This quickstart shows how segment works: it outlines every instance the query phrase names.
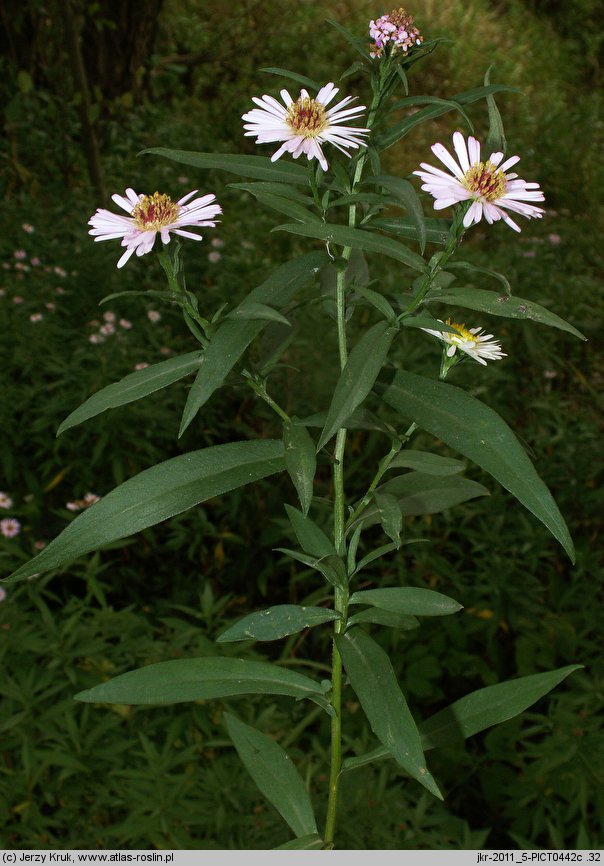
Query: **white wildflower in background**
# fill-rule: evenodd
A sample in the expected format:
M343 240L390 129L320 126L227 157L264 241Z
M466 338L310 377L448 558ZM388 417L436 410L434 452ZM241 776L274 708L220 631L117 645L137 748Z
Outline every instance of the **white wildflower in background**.
M147 316L150 322L155 323L156 323L161 320L161 315L158 311L154 310L150 310L147 312Z
M215 237L211 239L211 246L215 248L220 248L224 247L225 243L221 238Z
M134 371L139 371L145 369L150 366L148 362L138 362L134 367Z
M465 325L457 323L447 319L445 324L455 329L458 333L439 331L425 328L421 329L449 345L446 351L447 358L453 358L459 349L479 363L486 366L487 360L499 360L507 355L501 351L499 342L492 339L494 335L480 333L484 330L479 327L467 329Z
M212 251L208 254L208 259L210 263L218 263L222 258L222 257L221 253L216 250Z
M466 142L460 132L453 134L453 144L457 157L457 161L441 143L432 145L432 151L453 174L447 173L426 163L421 164L422 171L412 172L423 180L422 189L430 193L435 199L434 208L438 210L466 201L472 202L462 222L466 228L480 221L483 216L489 224L502 219L513 229L520 232L520 228L506 211L512 211L528 218L540 218L545 211L530 202L544 201L544 195L537 183L528 183L507 171L518 162L521 157L513 156L502 163L503 156L501 152L493 152L485 162L481 162L481 144L471 135Z
M103 317L104 321L110 323L114 323L116 319L116 314L111 311L107 311L103 313Z
M112 335L115 331L115 326L110 322L106 322L99 328L99 333L104 336Z
M66 508L70 511L74 512L83 510L100 501L100 496L89 492L81 499L66 503Z
M93 228L88 232L98 241L121 238L121 245L127 249L118 262L117 268L123 267L135 251L139 257L151 251L158 233L163 243L168 245L171 233L197 241L202 240L201 236L184 229L188 227L216 226L215 217L222 212L220 206L216 204L214 193L190 200L198 191L194 190L175 202L167 195L156 192L152 195L140 195L130 188L125 191L125 197L115 194L111 197L129 216L116 214L104 209L98 209L88 222Z
M0 521L0 532L4 537L9 538L16 537L20 533L21 525L19 521L13 518L6 518Z
M92 334L87 338L90 343L95 345L100 344L104 341L104 337L99 334L94 333L96 334Z
M26 259L27 258L27 254L25 250L21 249L18 249L14 251L14 258L21 261Z
M33 233L35 231L34 227L30 224L29 223L25 223L21 225L22 229L22 230L29 234Z
M8 509L12 508L13 504L13 500L5 493L0 491L0 508Z
M369 23L369 37L374 41L370 48L370 54L372 58L381 57L387 46L392 54L401 53L407 53L413 46L422 44L423 38L418 28L414 26L414 18L406 12L404 8L400 7Z
M5 589L1 587L0 588L0 603L4 601L6 599L7 595L7 593Z
M33 323L38 323L42 321L44 317L43 318L43 314L38 312L39 313L34 313L30 315L30 321Z
M297 100L293 100L286 89L280 91L283 105L270 95L265 95L261 98L251 97L258 107L243 115L245 136L256 136L257 143L284 142L271 157L271 161L278 160L286 151L296 159L304 152L309 160L316 158L324 170L329 168L321 145L328 141L349 158L348 148L356 149L364 144L363 139L371 130L352 127L343 124L357 117L365 110L365 106L347 107L356 97L345 97L330 108L326 108L340 90L330 82L320 89L315 99L311 98L306 90L302 89Z
M119 320L119 324L122 329L128 330L132 329L133 325L130 321L124 318L123 318Z

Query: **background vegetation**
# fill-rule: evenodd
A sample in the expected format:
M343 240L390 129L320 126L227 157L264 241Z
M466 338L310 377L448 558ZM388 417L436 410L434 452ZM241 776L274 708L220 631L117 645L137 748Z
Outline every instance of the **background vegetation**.
M450 594L466 606L462 615L422 624L421 631L381 636L400 661L398 673L418 716L426 716L470 689L578 661L586 667L529 712L458 747L433 753L431 768L448 793L444 805L423 794L386 761L348 774L342 799L341 848L596 847L602 843L604 761L598 714L602 710L601 601L601 400L604 371L598 338L602 324L602 203L603 191L600 3L596 0L557 3L544 0L420 0L412 10L424 34L451 38L411 78L411 92L446 96L481 84L485 73L522 91L499 98L511 152L522 154L523 176L539 181L547 194L547 218L524 225L520 237L501 226L469 233L466 256L507 273L515 293L550 307L589 336L587 344L537 325L493 321L509 358L486 369L464 364L455 376L505 417L529 450L569 523L579 553L574 569L542 527L486 478L492 496L432 518L416 518L409 533L432 541L407 547L374 580L427 586ZM274 420L236 381L217 395L180 441L175 440L186 383L53 438L59 422L92 392L143 364L193 347L178 314L143 301L126 297L100 309L97 302L112 291L156 287L162 278L150 256L116 272L117 247L90 243L86 221L117 190L215 191L225 211L215 248L207 243L186 252L189 280L210 312L224 301L234 302L290 253L294 240L267 234L272 219L245 195L224 185L233 178L193 171L137 153L146 147L255 152L239 121L253 95L279 88L279 80L256 71L264 65L283 65L324 81L335 79L353 60L326 18L332 17L359 33L385 9L364 1L271 3L237 0L231 3L170 0L140 3L12 2L4 4L0 90L4 107L0 305L1 487L15 503L5 516L19 519L23 529L14 539L0 538L0 566L6 575L73 518L66 505L91 491L101 495L143 468L187 449L270 432ZM29 848L157 847L194 848L267 847L285 842L288 831L245 775L220 723L224 701L148 709L75 705L72 694L122 670L181 655L214 655L214 638L229 620L271 601L299 601L316 588L312 577L285 564L272 551L287 531L279 501L293 494L285 482L268 481L198 509L84 560L52 578L9 587L0 609L0 845ZM272 733L293 753L312 791L324 789L326 726L316 713L282 698L234 703L237 713ZM301 323L287 362L305 370L307 391L300 392L293 370L282 370L271 384L284 404L313 410L334 341L331 320L317 310L310 343ZM432 141L448 139L459 119L448 114L389 152L389 170L406 175L425 159ZM295 642L262 650L293 665L301 653L321 664L327 657L327 637L312 633ZM357 433L350 479L362 486L368 453L382 453L378 434ZM403 348L406 365L439 365L435 341L415 335ZM374 742L350 693L349 748L360 753ZM98 340L107 310L132 324ZM487 129L486 107L478 103L471 113L478 135ZM395 285L396 271L380 260L385 285ZM279 334L269 332L258 353L268 352ZM343 87L353 94L362 84L352 76ZM323 466L318 492L330 484Z

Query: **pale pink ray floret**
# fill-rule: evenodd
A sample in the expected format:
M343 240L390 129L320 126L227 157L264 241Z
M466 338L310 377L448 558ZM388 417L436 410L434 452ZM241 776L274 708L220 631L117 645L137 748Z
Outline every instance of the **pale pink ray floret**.
M508 171L521 160L519 156L512 156L503 162L503 152L493 152L485 162L481 161L481 143L471 136L466 141L461 133L457 132L453 134L453 144L457 160L441 143L432 145L432 151L452 174L425 163L421 163L421 169L412 173L423 179L422 189L430 193L435 199L434 208L438 210L466 201L472 201L462 221L466 229L483 218L490 224L502 219L514 230L520 232L520 228L507 211L519 214L528 218L541 218L545 210L533 203L544 201L544 195L538 183L524 181L515 173Z
M118 268L122 268L134 253L141 256L151 251L158 233L164 245L168 244L172 233L189 239L201 241L203 236L187 230L188 227L212 227L216 225L215 217L222 212L221 207L216 203L214 194L208 194L190 201L198 190L194 190L175 202L169 196L156 192L152 195L137 194L133 189L127 188L124 196L114 194L111 199L129 215L125 216L103 209L98 209L88 222L93 228L88 232L98 241L122 238L121 245L127 249L117 263Z
M270 95L265 95L261 98L251 97L258 107L243 115L245 136L255 136L258 143L284 142L271 157L271 161L275 161L288 151L296 160L301 154L305 154L308 160L317 159L324 171L328 170L328 163L321 146L327 142L334 146L348 157L350 148L357 149L366 142L362 140L371 131L366 128L351 127L345 124L360 115L366 109L364 105L349 107L356 97L347 96L331 107L327 108L340 90L330 82L318 90L316 98L311 98L307 90L302 89L297 100L293 99L287 90L283 89L280 93L283 104Z

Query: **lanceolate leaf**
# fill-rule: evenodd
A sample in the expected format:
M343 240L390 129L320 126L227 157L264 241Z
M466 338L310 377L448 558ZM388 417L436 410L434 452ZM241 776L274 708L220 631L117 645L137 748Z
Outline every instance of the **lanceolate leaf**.
M323 848L324 842L318 834L311 834L313 835L304 836L281 845L271 850L322 850Z
M384 217L383 218L373 219L367 224L367 229L375 228L405 238L420 241L417 225L410 217ZM447 240L450 226L450 222L444 219L426 218L424 222L426 234L426 240L432 243L444 245Z
M322 448L331 438L368 395L386 359L395 331L387 322L382 321L370 328L360 339L353 349L337 383L321 436L317 448Z
M288 78L302 85L307 88L310 87L310 88L318 91L322 85L307 77L286 69L278 67L265 67L259 69L259 71L279 76Z
M399 261L418 271L425 270L426 265L422 257L405 246L389 238L360 229L333 224L311 223L313 224L285 224L277 227L272 231L286 231L290 233L315 238L338 245L382 254Z
M398 505L398 500L392 494L375 492L374 496L374 500L378 510L379 519L386 534L399 549L401 543L400 538L400 534L402 530L402 514Z
M35 557L15 571L7 581L19 580L55 568L102 546L136 533L184 511L199 503L284 469L284 449L281 440L241 441L212 447L178 456L148 469L126 481L81 514Z
M335 611L319 607L292 605L279 605L247 615L226 630L217 638L217 642L228 642L249 640L266 641L272 641L301 631L305 628L310 627L338 619L340 615Z
M420 728L425 749L437 748L469 737L487 728L512 718L533 704L561 682L569 675L583 666L572 665L550 672L527 676L483 688L465 696L425 721Z
M388 175L380 175L380 176L369 178L366 182L381 186L386 189L394 195L408 212L416 230L421 252L423 254L427 238L425 217L416 190L410 182L404 179Z
M520 678L480 689L467 695L419 725L424 751L458 742L490 727L514 717L528 708L571 674L583 666L572 665L553 671ZM345 760L342 771L350 770L392 756L386 748L381 746L362 756Z
M204 362L189 393L181 424L180 436L184 432L199 410L222 384L247 347L266 325L267 321L255 319L239 321L231 319L223 322L214 335L204 355ZM250 304L262 304L274 307L281 307L287 304L306 283L327 262L327 256L323 253L315 252L289 262L279 268L262 284L254 289L236 309L243 308Z
M369 623L382 625L404 631L413 629L419 627L420 623L415 617L401 614L391 611L378 608L367 608L352 616L348 620L348 627L360 623Z
M291 198L273 194L268 192L257 189L260 184L252 184L248 187L250 192L262 203L276 211L304 223L311 222L321 222L320 218L317 214L310 211L305 207L297 202L291 200Z
M464 607L454 600L440 593L428 589L412 587L395 587L354 592L349 601L349 605L366 604L401 614L413 616L439 616L455 614Z
M224 713L224 719L230 737L243 763L261 792L280 814L298 837L304 837L318 832L310 799L299 773L289 757L282 747L267 735L242 722L228 713Z
M574 562L574 548L566 525L553 498L511 430L498 414L460 388L403 371L399 371L384 395L385 401L405 417L413 419L418 425L485 469L508 490L547 527Z
M241 176L263 181L308 185L308 175L306 169L300 165L282 160L272 163L269 157L197 152L176 150L161 147L146 149L142 153L163 157L179 163L193 166L198 168L223 170Z
M294 423L286 422L283 428L283 441L285 449L285 461L287 470L298 494L303 514L307 515L312 500L314 479L316 468L316 450L314 441L305 427L299 426Z
M250 694L275 694L289 696L298 699L307 698L326 708L330 705L322 698L320 685L307 676L271 663L250 661L241 658L203 658L178 659L149 665L123 674L75 695L75 700L90 703L127 704L137 705L175 703L204 700Z
M321 528L296 508L286 504L285 506L289 519L298 541L305 553L315 557L328 557L336 554L336 550L331 541Z
M375 734L405 770L438 798L443 798L426 765L419 733L397 681L390 661L384 650L363 631L355 627L343 635L337 635L335 639L347 674Z
M587 339L584 335L570 324L544 307L532 301L522 298L480 289L461 287L450 287L446 291L429 297L427 301L446 304L484 312L491 315L523 320L530 320L554 327L567 332L583 340Z
M404 450L399 453L389 462L388 469L401 468L407 468L415 470L425 474L437 476L446 476L458 474L465 469L465 464L461 461L428 452L413 450Z
M472 90L456 94L442 104L428 106L418 111L392 127L379 137L375 143L378 150L385 150L410 132L415 126L425 121L438 117L457 107L457 104L470 104L497 92L520 92L515 88L497 85L491 85L487 87L479 87Z
M58 428L57 437L66 430L100 414L105 411L140 399L181 379L199 369L203 361L203 353L196 351L149 366L142 370L129 374L118 382L101 389L70 414Z

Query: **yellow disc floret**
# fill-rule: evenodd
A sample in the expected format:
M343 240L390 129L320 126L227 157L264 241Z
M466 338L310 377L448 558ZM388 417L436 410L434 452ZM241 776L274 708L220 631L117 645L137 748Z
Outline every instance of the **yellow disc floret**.
M473 165L465 174L462 182L463 186L477 197L482 197L488 202L496 200L505 193L507 186L505 174L494 166L489 160Z
M300 96L298 100L290 105L287 114L286 121L294 132L307 138L312 138L316 137L325 129L328 124L327 113L324 106L313 98Z
M447 332L446 336L448 341L449 341L453 344L460 345L465 345L469 343L473 345L477 342L475 334L474 334L466 328L465 324L460 324L447 319L445 323L460 333Z
M144 195L138 204L133 208L132 215L138 228L144 231L157 231L174 223L178 217L180 208L168 195L160 193L156 191L153 195Z

